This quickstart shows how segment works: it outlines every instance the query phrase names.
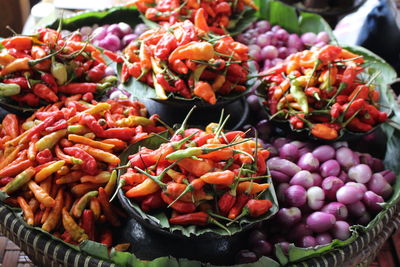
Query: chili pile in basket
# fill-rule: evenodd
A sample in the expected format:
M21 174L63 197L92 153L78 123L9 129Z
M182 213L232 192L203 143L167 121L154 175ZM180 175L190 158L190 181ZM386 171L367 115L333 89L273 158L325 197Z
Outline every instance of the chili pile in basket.
M268 179L266 161L269 155L269 151L261 147L252 139L245 138L245 133L240 131L222 133L222 125L213 123L206 127L206 131L197 128L179 129L168 142L161 144L159 148L154 150L143 147L137 153L130 156L126 173L121 176L121 184L126 196L139 204L143 211L148 212L163 210L168 214L170 224L185 225L200 225L215 224L229 232L226 227L239 221L244 216L255 218L265 214L272 206L272 202L261 197L270 184L264 182Z
M364 61L363 57L338 46L328 45L313 51L307 50L291 55L282 63L268 70L263 82L267 85L265 94L267 95L264 105L268 108L270 113L275 117L288 119L293 129L309 128L311 134L317 138L332 140L337 138L342 130L346 129L356 132L369 132L374 126L387 120L387 114L379 110L379 103L380 95L373 82L380 72L376 72L368 77L363 73L365 69L363 65Z
M166 128L156 125L157 116L146 118L146 110L143 104L137 101L126 100L99 102L94 101L92 93L65 98L60 102L41 108L25 121L19 120L14 114L8 114L1 125L0 136L0 182L1 190L10 196L4 202L22 209L27 224L38 227L72 244L76 244L86 239L98 241L108 246L112 244L111 226L116 227L121 224L120 218L125 216L121 210L109 201L114 192L117 179L115 168L121 161L117 156L129 144L148 137L150 133L162 131Z
M125 48L123 56L109 54L116 62L123 63L121 73L122 82L127 81L131 76L145 83L154 88L159 99L167 99L170 94L189 99L196 96L211 104L215 104L217 100L217 95L227 95L233 92L242 92L246 90L245 84L248 78L248 47L238 42L234 41L232 37L225 35L221 36L211 34L207 25L203 20L193 23L188 20L168 26L149 30L142 34L137 40L132 42ZM201 17L203 9L197 11Z
M116 76L107 76L105 71L107 66L105 60L101 54L100 50L95 47L88 42L82 42L82 38L80 34L76 32L65 38L62 37L60 33L54 30L46 28L38 29L36 34L32 36L17 35L1 40L2 47L0 54L0 95L10 97L15 101L21 105L38 106L40 102L49 103L54 103L59 101L61 95L68 95L90 93L99 93L112 86L116 81Z

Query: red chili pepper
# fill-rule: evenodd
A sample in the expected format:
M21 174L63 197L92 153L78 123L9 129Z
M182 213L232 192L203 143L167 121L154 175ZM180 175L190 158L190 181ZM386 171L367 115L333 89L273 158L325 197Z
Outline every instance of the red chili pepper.
M80 225L85 232L88 236L89 240L95 240L95 226L94 215L93 211L89 209L85 209L82 214L81 219L81 225Z
M80 165L82 166L82 170L90 175L94 175L98 173L97 164L96 160L89 154L83 150L77 147L64 147L64 152L69 155L82 160L84 162Z
M309 87L304 90L306 91L304 91L307 96L313 97L318 100L320 100L320 98L321 90L319 88L313 87Z
M236 192L231 190L223 194L219 200L218 203L219 210L222 215L226 215L232 209L235 204L236 200Z
M18 84L21 88L22 89L27 89L29 88L27 79L24 77L16 77L18 78L13 78L5 79L2 81L3 83L12 84Z
M336 102L341 105L343 105L348 102L348 97L345 95L338 95L336 98Z
M68 124L66 120L62 119L63 120L60 120L53 125L54 126L48 127L47 126L46 131L50 133L53 132L60 130L65 129L68 127Z
M296 129L300 129L304 128L304 121L299 118L300 117L304 118L305 114L299 114L296 116L294 115L290 116L290 117L289 121L293 128Z
M182 225L206 225L209 221L210 216L207 213L203 212L197 212L195 213L190 213L182 215L180 215L170 218L169 221L171 224Z
M167 80L166 80L164 75L162 73L158 73L157 75L156 73L156 79L158 83L162 86L164 90L168 92L177 91L177 89L171 86L170 85Z
M177 201L170 207L180 213L190 213L196 210L196 206L192 203L180 201ZM161 193L161 197L163 201L169 205L170 204L175 200L171 198L167 195L163 193Z
M58 91L58 86L57 82L56 82L54 77L49 73L43 73L41 76L42 81L46 83L54 92L55 93L59 92Z
M252 199L247 202L246 207L248 208L249 214L252 217L258 217L266 213L272 206L272 202L268 200L267 200Z
M122 127L120 128L112 128L105 130L103 134L104 138L113 138L120 139L126 141L128 141L132 139L135 135L135 129L126 127Z
M58 101L58 98L56 94L48 87L44 84L40 83L38 83L33 86L33 91L38 97L43 99L48 102L52 102L53 103Z
M187 74L189 70L187 66L182 60L178 59L174 61L170 64L172 70L177 73L180 74Z
M103 50L104 55L105 55L111 59L113 61L117 63L122 63L124 62L123 58L119 55L115 53L108 50Z
M192 97L191 93L189 89L186 85L185 81L181 79L178 79L175 83L175 87L178 92L179 90L179 92L182 96L186 98L190 98Z
M93 115L87 114L83 114L83 115L81 118L80 123L85 125L97 136L103 136L105 131L104 130L103 128L96 119Z
M327 63L337 59L341 53L342 52L342 48L338 46L332 45L327 45L323 47L318 51L318 59L322 61L322 62L326 64Z
M13 139L19 136L20 132L18 118L15 114L8 113L4 118L2 124L2 126L6 134L7 135L11 137Z
M70 84L60 86L59 88L59 92L69 94L81 94L91 92L91 93L95 93L97 89L97 84L95 83L68 83Z
M86 93L82 96L82 100L87 102L91 102L94 98L93 93Z
M2 187L6 185L14 179L13 177L3 177L5 178L1 178L0 181L0 186Z
M64 117L64 113L61 111L57 111L51 116L46 118L46 119L36 126L30 129L28 134L23 138L26 140L30 140L35 134L39 134L45 130L46 128L51 126L57 121L63 118Z
M347 126L350 130L360 132L367 132L371 130L372 130L373 127L369 124L365 123L362 122L359 118L355 117L347 124Z
M337 118L338 118L343 111L343 110L342 106L338 103L336 103L332 105L330 112L331 117L336 119Z
M345 85L345 89L341 92L344 94L348 95L352 90L352 86L357 75L362 69L361 67L357 67L352 65L349 65L345 70L342 76L341 83L344 83Z
M170 33L166 33L157 44L155 48L154 56L159 59L162 60L167 60L172 51L178 46L177 41L177 40L174 35Z
M119 227L121 224L120 220L118 218L115 214L112 207L110 202L109 201L109 197L106 192L101 186L98 190L99 194L98 195L98 199L101 205L102 210L104 215L105 215L107 220L115 227Z
M101 63L99 63L88 71L87 73L87 77L88 81L95 82L99 82L103 79L105 75L105 71L107 67L105 64Z
M29 50L31 49L33 44L33 40L32 37L28 36L18 35L7 39L5 39L1 42L4 46L5 48L9 49L14 48L18 50Z
M161 197L161 195L159 191L152 194L145 196L144 200L141 203L141 208L144 212L148 212L152 210L158 209L165 206L165 203Z
M44 149L46 150L40 151L40 152L36 154L36 161L40 164L44 164L48 162L53 161L54 158L53 157L52 152L48 149Z
M357 112L363 109L365 105L366 104L364 99L357 99L352 102L353 103L345 104L343 107L345 111L347 107L347 110L344 115L345 118L347 119L354 115ZM347 106L348 104L348 108Z
M233 219L234 219L241 213L243 208L250 199L250 196L246 194L239 194L234 205L229 212L228 217L228 218Z

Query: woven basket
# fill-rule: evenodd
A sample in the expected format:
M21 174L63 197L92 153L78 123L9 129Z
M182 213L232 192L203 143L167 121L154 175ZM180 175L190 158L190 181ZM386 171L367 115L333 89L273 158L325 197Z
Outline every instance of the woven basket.
M84 254L77 251L62 243L57 241L42 233L28 228L6 207L0 203L0 232L6 236L21 248L37 266L65 266L84 267L88 266L111 267L116 265ZM328 252L319 257L314 257L295 264L292 266L324 266L328 267L337 266L368 266L374 259L385 242L389 237L400 225L400 203L396 204L398 205L391 207L381 221L367 233L362 233L355 241L348 245Z

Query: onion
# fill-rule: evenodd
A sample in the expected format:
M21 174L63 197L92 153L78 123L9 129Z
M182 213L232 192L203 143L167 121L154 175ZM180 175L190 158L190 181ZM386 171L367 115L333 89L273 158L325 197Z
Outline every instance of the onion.
M320 233L330 230L335 223L336 221L336 217L331 214L317 211L311 214L307 217L306 222L310 229L315 232Z
M137 39L139 37L135 34L127 34L129 35L125 35L122 39L122 47L126 47L128 45L133 41Z
M370 167L374 166L373 165L373 161L374 162L373 158L370 154L366 153L361 153L360 155L359 153L360 163L362 163L368 165Z
M305 189L301 186L297 185L292 185L285 190L285 199L289 206L299 207L305 204L306 202L307 196L306 198L306 193Z
M355 165L359 164L359 158L352 150L347 147L340 147L336 152L336 159L342 167L346 169L346 170Z
M391 195L393 190L391 186L383 176L379 173L374 173L376 174L373 174L371 179L368 184L368 188L375 193L381 196L385 199L386 199Z
M250 248L251 247L255 245L259 240L266 240L267 237L266 236L262 231L258 230L253 230L249 235L248 240Z
M323 145L318 147L312 152L312 153L314 157L316 157L319 161L320 162L324 162L328 160L333 159L335 156L336 151L335 150L332 146L327 145Z
M309 227L309 226L304 223L300 223L290 229L288 236L289 240L295 241L298 240L304 236L310 235L312 234L312 230Z
M99 41L105 38L107 34L107 30L102 26L103 27L100 27L94 30L92 34L93 36L93 40L95 40Z
M344 185L349 186L355 186L355 187L360 189L364 194L367 190L367 186L366 188L365 184L353 182L348 182Z
M291 186L287 183L281 183L280 185L279 183L276 193L277 197L279 201L279 202L284 203L286 199L285 196L285 191Z
M124 32L121 29L118 24L114 24L110 25L107 29L107 33L110 34L114 35L120 38L122 38L124 36Z
M324 205L325 195L324 191L319 187L315 186L313 186L307 190L307 202L309 207L314 210L318 210Z
M283 158L289 160L293 162L297 161L299 152L299 150L297 146L291 143L290 143L283 145L279 150L279 154L280 158Z
M334 217L335 215L336 220L343 220L347 219L348 215L348 211L347 207L343 204L339 202L331 202L327 204L320 210L322 211L333 215Z
M288 175L289 176L293 176L298 172L301 170L296 164L285 159L281 159L277 157L273 158L272 158L267 161L267 164L270 170L274 170L279 171Z
M317 43L317 36L316 34L311 32L306 32L308 33L305 33L301 35L301 39L304 44L308 46L312 46Z
M279 149L285 144L289 143L291 140L287 138L279 137L281 138L277 138L273 141L272 145L273 143L273 146L277 148L278 149Z
M262 120L261 120L257 123L256 128L260 136L260 138L265 139L263 140L268 139L269 135L270 135L271 129L269 121L265 119L264 119Z
M372 172L369 166L365 164L358 164L358 165L351 167L348 172L348 175L350 179L355 181L359 183L366 183L371 179L372 173Z
M281 172L273 170L270 170L270 173L272 178L274 182L282 183L286 183L290 181L290 176L287 175Z
M312 177L314 182L313 183L314 186L320 186L322 182L322 177L317 173L312 173Z
M335 176L339 175L341 169L339 164L338 161L334 160L328 160L321 164L320 168L320 172L322 177Z
M285 225L286 226L292 226L300 221L301 217L301 212L299 208L295 207L290 207L292 208L283 208L279 210L276 216L279 222Z
M99 41L99 46L105 49L115 52L119 50L121 46L121 42L118 36L112 34L108 34L105 38Z
M303 170L295 174L290 181L290 185L299 185L307 189L308 188L312 187L314 185L314 181L312 175L309 171Z
M339 175L338 178L340 179L345 183L349 181L349 177L348 177L347 173L342 170Z
M390 170L384 170L386 171L381 171L380 173L386 180L389 184L393 184L396 180L396 176L395 173Z
M264 240L258 240L254 246L251 249L256 255L260 257L261 256L266 256L270 254L271 254L272 250L272 246L268 241Z
M311 153L305 153L305 154L301 156L298 162L298 166L304 170L308 170L308 171L312 172L317 170L319 166L319 162L317 158Z
M366 212L366 208L363 202L359 201L347 205L347 208L349 212L352 217L356 217L356 218L360 217Z
M369 213L365 213L360 217L358 218L356 222L357 224L366 225L371 221L371 215L370 217Z
M350 231L350 226L347 222L343 221L336 221L332 229L332 234L334 238L341 240L345 240L349 238L351 234Z
M323 43L328 44L330 41L330 37L328 33L324 31L323 32L319 32L317 35L317 41L320 42L325 42Z
M317 235L315 238L318 245L324 245L328 244L332 242L332 238L330 234L328 233L324 233Z
M261 108L261 106L259 100L257 96L253 94L254 95L249 95L246 100L249 105L250 109L255 112L259 111Z
M327 199L330 200L335 200L336 198L336 191L344 185L343 181L338 178L334 176L329 176L322 181L322 185L321 186L325 193Z
M317 245L316 239L312 236L308 235L309 236L305 236L301 238L299 242L298 242L300 247L304 247L305 248L309 247L313 247Z
M371 191L366 191L368 192L365 192L363 197L363 201L368 208L370 210L374 212L378 212L383 209L382 208L378 203L384 203L384 199L382 197Z
M336 192L336 197L338 201L344 204L350 204L358 201L362 199L363 195L363 191L355 186L352 186L346 185L342 187Z
M372 169L374 172L379 172L384 170L384 165L382 161L382 160L375 158L373 158L373 162Z
M123 35L127 35L133 32L132 28L127 23L121 22L117 24L119 25L118 26L121 31L122 31Z

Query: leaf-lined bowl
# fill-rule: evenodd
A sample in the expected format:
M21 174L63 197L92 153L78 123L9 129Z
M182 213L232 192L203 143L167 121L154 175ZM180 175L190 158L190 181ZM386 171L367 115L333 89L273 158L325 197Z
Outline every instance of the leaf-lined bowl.
M386 93L389 89L391 91L390 86L397 76L396 71L380 57L368 50L364 48L356 46L347 46L343 45L342 47L356 54L362 55L365 61L364 65L365 69L363 74L370 76L378 71L382 73L375 79L375 83L381 95L380 102L382 111L386 112L389 116L392 112L394 103L390 102ZM342 129L336 139L332 140L327 140L316 137L310 134L310 130L306 127L301 129L294 129L290 124L288 119L277 117L273 117L267 106L263 105L268 117L271 121L274 124L289 135L299 139L310 139L322 142L327 142L329 143L339 141L348 141L358 139L373 132L383 124L377 124L369 132L354 132L347 129ZM267 93L267 84L263 81L256 90L257 95L261 101L268 99Z
M141 224L150 229L166 235L181 238L220 238L225 237L229 238L229 234L223 229L212 226L207 226L203 227L192 225L188 226L170 225L165 210L147 213L142 210L139 205L125 196L124 192L120 189L118 193L118 197L123 207L129 215L141 223ZM227 227L233 235L251 228L258 222L265 220L273 216L278 210L278 203L272 182L270 178L266 181L271 185L263 194L260 199L269 199L273 204L272 208L265 214L259 217L252 219L244 217L238 223ZM128 163L128 156L137 153L140 147L146 147L152 149L158 148L165 140L157 136L152 136L129 146L120 156L122 166ZM119 170L118 177L125 173L124 169ZM163 136L167 136L166 132Z

